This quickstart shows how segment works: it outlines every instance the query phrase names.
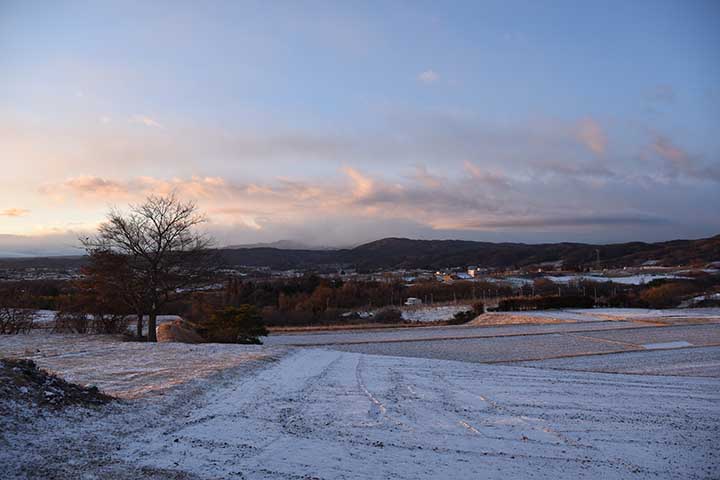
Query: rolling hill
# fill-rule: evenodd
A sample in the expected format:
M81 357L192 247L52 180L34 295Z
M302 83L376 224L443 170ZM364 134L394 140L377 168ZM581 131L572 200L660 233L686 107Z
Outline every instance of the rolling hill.
M516 243L496 243L456 240L416 240L404 238L385 238L349 249L323 250L274 248L265 246L221 249L219 253L223 263L228 266L238 266L269 267L273 269L309 269L340 266L362 270L413 268L435 269L473 265L496 268L519 267L561 261L569 268L596 266L599 253L601 267L637 266L652 260L657 265L704 265L710 262L720 261L720 234L711 238L692 240L677 240L655 243L634 242L603 245L575 243L530 244ZM84 256L58 257L12 258L0 259L0 268L74 268L83 264Z

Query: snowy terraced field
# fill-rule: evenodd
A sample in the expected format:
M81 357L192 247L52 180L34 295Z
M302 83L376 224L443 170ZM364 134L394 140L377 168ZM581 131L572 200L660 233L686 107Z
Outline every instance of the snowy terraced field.
M259 370L232 369L203 383L195 382L179 388L161 401L116 406L105 413L40 420L29 429L7 435L8 447L0 457L10 478L21 478L30 472L29 478L185 478L222 479L356 478L360 479L477 478L712 478L720 466L714 443L720 434L720 393L716 379L648 377L566 372L421 359L378 356L306 348L292 352Z
M320 332L301 334L274 334L264 339L266 345L316 346L337 344L368 343L399 341L412 341L469 338L479 338L564 332L580 332L594 330L638 328L643 326L633 322L611 321L598 321L594 323L520 325L492 326L483 327L475 326L456 326L363 330L351 330L336 332Z
M0 356L25 356L73 381L94 384L127 400L96 411L76 410L38 415L31 422L0 418L0 460L5 478L170 479L296 479L575 478L717 478L720 462L715 443L720 436L720 346L646 350L643 344L708 345L720 343L720 324L670 326L618 321L589 322L495 327L446 327L269 336L267 346L124 343L105 336L51 335L48 331L0 338ZM33 418L27 407L18 406L18 418Z
M526 362L514 362L513 365L551 369L604 372L611 373L624 373L654 375L699 376L720 378L720 347L700 347L698 348L686 348L651 351L632 351L605 355L583 356L571 358L550 359Z
M394 342L359 344L337 344L334 348L345 351L379 355L384 355L451 360L483 363L528 360L615 352L634 349L633 347L607 342L598 341L580 336L556 334L503 337L484 339L459 339L422 342Z

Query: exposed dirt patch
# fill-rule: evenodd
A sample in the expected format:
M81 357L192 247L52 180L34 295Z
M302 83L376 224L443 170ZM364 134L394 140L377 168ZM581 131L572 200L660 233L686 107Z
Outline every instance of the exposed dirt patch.
M529 315L524 315L520 313L487 313L477 317L465 325L474 326L495 326L521 324L547 324L570 323L574 322L571 320L558 318L533 316Z
M83 406L87 407L107 404L114 398L101 392L94 386L88 387L68 382L59 377L37 367L34 361L19 359L1 359L0 364L0 414L5 414L4 410L18 404L24 404L30 407L60 409L70 406Z

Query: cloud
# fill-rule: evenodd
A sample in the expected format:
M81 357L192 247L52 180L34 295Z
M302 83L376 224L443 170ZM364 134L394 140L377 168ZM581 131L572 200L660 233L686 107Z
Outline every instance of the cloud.
M608 141L606 135L598 122L591 118L583 118L578 124L576 135L577 135L578 140L594 153L601 155L605 153Z
M675 144L671 139L664 135L656 133L650 145L650 151L664 160L672 176L676 176L681 175L690 178L708 181L720 181L720 164L716 163L711 165L706 165L702 163L701 159Z
M97 176L87 175L72 177L58 183L46 183L40 187L40 193L52 196L62 201L66 195L70 195L82 198L94 197L99 198L111 198L126 197L130 192L129 186L121 182L105 179Z
M549 174L566 177L582 177L600 182L617 174L604 165L593 162L571 162L555 160L548 160L539 162L535 164L540 173Z
M417 78L421 82L427 85L433 84L437 82L440 78L439 74L434 71L430 69L420 73Z
M111 202L120 206L141 201L148 194L176 191L184 198L193 198L211 216L213 228L250 236L235 242L294 237L282 232L324 235L309 229L319 218L340 222L338 237L318 242L329 245L349 240L346 234L366 224L369 237L381 236L371 225L382 225L382 233L393 234L393 224L424 235L434 232L518 231L533 218L541 223L524 229L571 232L573 227L556 219L574 219L578 230L605 232L602 221L632 210L636 215L681 220L691 211L706 214L706 225L715 225L710 206L718 196L708 179L720 178L719 165L703 164L701 155L689 153L676 139L658 134L633 140L621 135L610 156L604 129L591 118L567 121L544 117L516 124L489 123L465 110L392 111L371 124L345 130L302 130L264 125L261 130L180 125L158 136L116 121L105 128L94 121L95 135L82 136L75 125L65 131L29 128L0 122L0 142L11 161L7 168L11 177L37 178L36 171L53 180L43 184L39 191L57 202L40 199L49 206L40 213L33 207L33 219L54 210L82 222L101 221L104 206ZM643 225L625 220L619 236ZM18 205L17 197L7 196L6 205ZM658 232L661 227L650 222L647 231ZM159 176L157 172L173 172L179 176ZM26 182L29 192L38 188ZM578 137L584 126L586 139ZM486 231L472 225L486 225ZM672 237L688 230L677 230Z
M136 114L131 117L131 122L141 124L149 127L162 129L166 128L164 126L154 119L146 115Z
M64 200L73 198L81 201L85 199L101 199L109 201L135 201L154 193L164 195L174 191L181 195L193 198L208 198L230 188L223 178L207 176L195 176L185 179L178 178L162 179L149 176L140 176L125 180L116 180L95 176L85 175L87 176L72 177L60 182L44 184L40 189L40 193Z
M532 217L501 220L490 220L466 225L466 228L508 228L515 229L565 227L610 226L639 225L647 226L660 225L670 223L667 219L659 217L643 215L582 215L578 216L546 217Z
M30 212L29 210L20 208L11 208L0 211L0 216L11 217L21 217L29 214Z
M353 192L354 197L359 199L368 197L374 190L375 183L372 178L362 174L356 169L349 167L345 167L343 170L346 175L352 180L354 185Z
M175 191L183 198L196 200L201 210L209 214L208 230L219 235L218 241L227 244L290 238L321 245L347 245L390 235L400 235L430 237L446 232L457 238L471 235L508 233L507 238L517 238L512 232L543 232L544 238L552 238L553 232L565 232L561 240L582 232L616 232L615 240L631 232L665 231L686 220L686 213L698 200L688 197L681 186L651 184L646 188L611 177L606 185L591 189L589 181L580 176L569 183L566 179L553 177L541 180L531 177L512 176L502 170L486 169L481 165L467 161L458 171L446 170L444 176L425 177L426 170L420 169L418 175L396 177L373 174L348 166L340 169L341 177L331 181L325 176L314 179L277 178L254 182L241 182L227 177L199 176L166 179L146 176L123 179L88 176L71 178L53 185L46 185L47 192L54 194L58 191L69 201L74 201L74 213L93 204L96 223L103 219L97 209L98 199L117 201L120 206L140 202L148 194ZM663 194L658 197L646 194L661 189Z
M651 145L653 151L666 160L669 161L673 168L680 170L686 170L690 164L690 157L688 153L672 143L670 139L662 135L657 135L654 139Z
M502 188L510 188L510 179L503 173L495 171L489 171L478 166L468 161L464 162L464 168L470 173L474 180L481 182L487 185Z
M438 176L431 173L428 169L426 165L422 164L416 166L413 174L411 178L429 188L439 188L442 184L442 179Z

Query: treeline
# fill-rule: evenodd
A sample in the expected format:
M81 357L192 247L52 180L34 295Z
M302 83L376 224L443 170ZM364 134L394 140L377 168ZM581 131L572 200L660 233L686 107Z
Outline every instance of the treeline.
M720 290L720 275L699 274L687 279L658 279L642 285L622 285L606 282L581 281L567 285L559 285L542 278L537 279L532 286L528 285L520 288L516 297L499 301L498 310L503 311L536 310L572 308L610 307L619 308L655 308L660 309L677 307L694 296ZM707 299L701 306L720 306L720 302Z
M207 308L235 307L246 304L254 305L261 309L264 320L269 326L284 326L317 325L339 323L392 323L400 320L390 313L370 316L363 313L402 306L407 297L419 298L426 304L460 301L477 301L487 297L510 296L514 294L513 287L486 282L458 282L447 284L431 281L408 285L395 281L347 281L323 278L310 274L299 278L258 281L245 281L235 278L228 280L222 292L204 292L195 294L188 314L190 318L201 318Z
M268 326L297 326L362 323L396 323L401 321L397 313L389 310L401 306L408 297L420 298L424 304L443 303L455 301L473 303L500 298L500 310L518 310L603 307L660 308L676 307L693 296L720 291L720 275L698 274L691 279L663 279L640 285L625 285L585 280L568 284L558 284L541 277L520 287L486 282L457 281L451 284L429 281L408 285L390 278L386 281L345 281L309 274L298 278L257 280L226 279L222 290L197 292L191 295L174 295L158 310L158 314L176 314L198 323L205 322L218 312L229 307L253 306ZM69 281L36 280L0 282L0 306L18 309L45 309L59 311L57 328L80 333L108 333L125 330L129 319L137 319L144 308L134 308L117 285L118 268L113 268L113 281L107 282L106 268L94 272L92 262L82 269L85 275L81 280ZM13 316L17 311L5 309L6 330L11 330L10 323L26 325ZM717 300L708 300L702 306L717 306ZM137 322L136 336L141 336L142 322Z

